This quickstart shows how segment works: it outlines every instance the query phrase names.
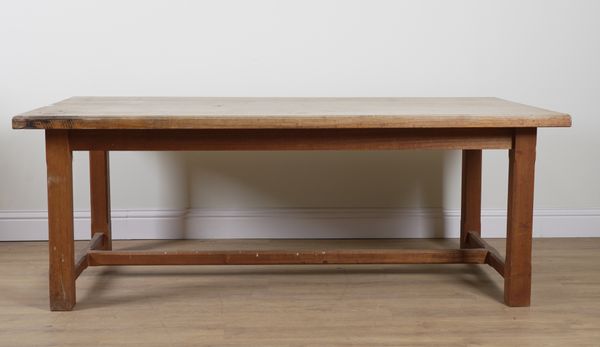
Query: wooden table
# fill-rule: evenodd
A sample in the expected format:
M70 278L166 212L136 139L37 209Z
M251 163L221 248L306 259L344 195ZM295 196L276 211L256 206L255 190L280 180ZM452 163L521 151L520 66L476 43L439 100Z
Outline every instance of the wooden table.
M223 98L169 97L75 97L13 117L14 129L45 129L48 193L50 306L52 310L71 310L75 304L75 280L88 266L123 265L365 264L488 264L504 277L504 300L508 306L528 306L530 302L533 195L536 136L538 127L568 127L572 123L569 115L493 98ZM110 195L109 190L109 151L180 150L399 150L403 149L462 149L462 191L460 248L441 250L362 249L358 250L205 251L177 252L147 251L113 251L111 245ZM506 260L481 238L481 170L483 149L508 149L509 167ZM91 209L91 241L86 251L76 257L74 250L72 160L72 151L90 151Z

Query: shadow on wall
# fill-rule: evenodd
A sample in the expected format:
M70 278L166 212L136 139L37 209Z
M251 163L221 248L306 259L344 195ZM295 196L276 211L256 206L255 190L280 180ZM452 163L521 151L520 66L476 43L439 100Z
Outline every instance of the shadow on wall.
M358 152L343 151L241 152L201 152L187 153L188 188L190 212L187 216L182 238L226 238L230 237L253 238L313 238L444 237L446 228L442 212L444 197L445 156L451 153L440 151L380 151Z

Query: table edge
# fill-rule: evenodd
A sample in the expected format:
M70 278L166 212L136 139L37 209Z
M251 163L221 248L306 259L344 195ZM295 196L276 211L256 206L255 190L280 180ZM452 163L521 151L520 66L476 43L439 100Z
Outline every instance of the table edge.
M156 116L152 117L124 116L96 117L91 116L83 118L71 116L29 116L17 115L12 118L12 129L19 129L158 129L308 129L342 128L347 129L392 128L512 128L535 127L572 127L572 120L570 115L565 113L554 113L548 116L506 115L480 116L454 114L429 116L367 116L266 116L203 116L199 117L189 116Z

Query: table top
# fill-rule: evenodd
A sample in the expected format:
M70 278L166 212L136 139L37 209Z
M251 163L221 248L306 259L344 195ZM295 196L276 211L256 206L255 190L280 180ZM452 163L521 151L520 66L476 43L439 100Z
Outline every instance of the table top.
M261 98L239 97L74 97L15 116L12 121L13 128L18 129L253 129L334 128L488 128L525 127L569 127L572 121L568 114L556 112L490 97L435 98L398 98L394 97L378 98L364 98L360 97L342 98L275 97Z

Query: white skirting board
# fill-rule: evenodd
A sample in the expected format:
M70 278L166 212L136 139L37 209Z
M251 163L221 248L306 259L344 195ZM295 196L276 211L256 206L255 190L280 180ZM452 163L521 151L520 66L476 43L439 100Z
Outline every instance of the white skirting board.
M112 210L113 238L118 239L182 239L249 238L437 238L441 237L456 238L459 234L460 210L426 209L323 208L298 209L277 209L229 210L201 209L179 210ZM534 237L600 237L600 209L578 210L550 209L537 209L534 213ZM14 241L47 240L47 211L0 211L0 241ZM482 228L484 237L506 237L506 210L482 210ZM89 211L75 211L75 238L80 239L89 239Z

